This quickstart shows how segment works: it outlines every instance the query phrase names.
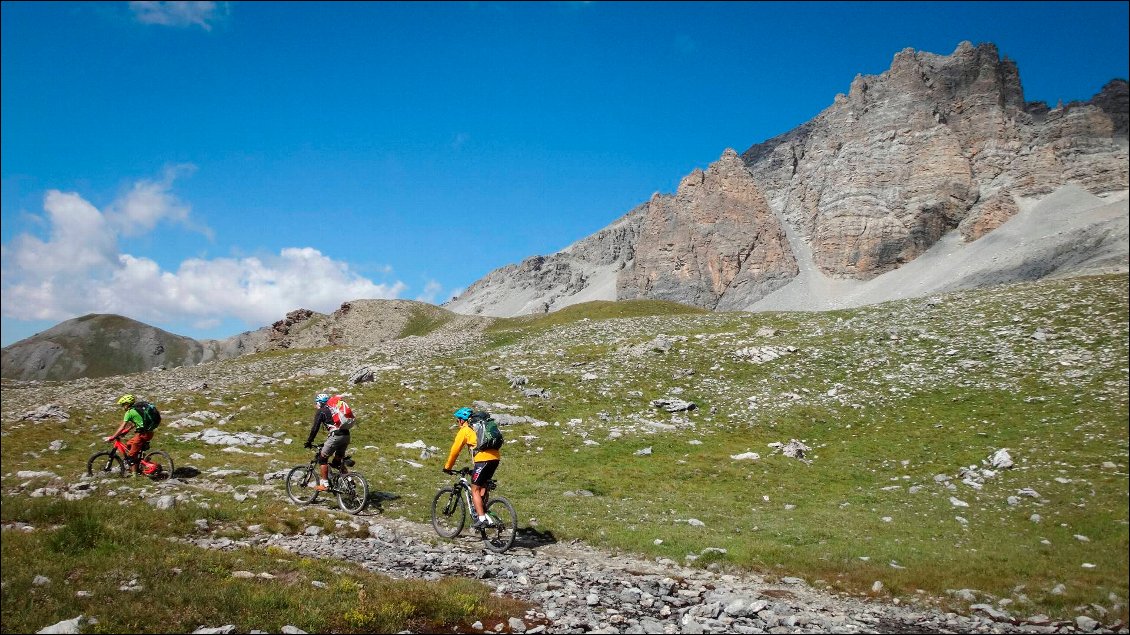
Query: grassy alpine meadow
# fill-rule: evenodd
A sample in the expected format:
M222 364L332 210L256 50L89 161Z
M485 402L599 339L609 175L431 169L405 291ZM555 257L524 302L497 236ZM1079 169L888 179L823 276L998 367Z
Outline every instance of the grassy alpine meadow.
M439 472L453 437L452 411L474 404L517 419L506 426L498 492L514 502L521 526L555 538L723 571L746 570L771 578L795 576L837 592L930 603L966 613L972 603L989 603L1015 615L1071 619L1083 610L1105 624L1128 620L1128 278L1125 274L1026 283L823 313L712 313L664 302L587 303L542 316L496 320L477 343L452 355L410 360L375 352L357 361L380 369L374 382L351 386L332 361L357 352L329 349L261 354L211 364L210 378L229 378L204 390L174 389L145 374L63 384L5 385L5 400L34 391L34 405L70 400L68 420L25 421L6 406L3 424L3 629L41 628L47 615L95 614L106 631L191 629L220 620L269 631L289 622L309 631L360 632L457 625L476 611L504 615L512 607L471 581L393 582L341 562L315 562L279 553L205 551L168 538L194 534L200 517L237 535L252 524L289 534L319 522L329 531L357 531L328 505L298 508L287 501L281 480L263 478L310 459L303 448L317 391L345 392L361 423L353 433L353 455L374 491L368 515L428 523L431 495L450 478ZM154 444L200 475L184 479L193 503L165 511L123 502L138 497L132 482L116 498L101 492L76 502L32 493L50 480L16 473L49 472L74 481L120 416L112 403L119 392L135 392L158 403L167 414ZM118 587L134 579L173 598L168 611L141 626ZM204 444L190 433L214 427L269 437L275 441L233 452ZM402 334L418 336L441 326L443 319L419 317ZM269 572L274 578L232 579L232 570ZM323 580L332 593L311 593L310 580ZM37 588L35 574L56 582Z
M170 538L202 533L195 523L200 519L230 526L249 516L239 510L175 508L158 512L144 505L122 505L101 501L71 501L5 497L2 553L4 565L3 632L33 632L65 615L96 619L82 632L191 632L202 626L235 623L242 629L276 632L290 623L310 632L394 632L409 629L424 633L466 625L487 615L509 615L522 612L522 604L492 595L487 587L474 581L450 578L435 582L393 580L350 563L306 559L281 549L206 550ZM275 504L262 509L279 532L309 524ZM23 532L16 523L38 527L37 531Z

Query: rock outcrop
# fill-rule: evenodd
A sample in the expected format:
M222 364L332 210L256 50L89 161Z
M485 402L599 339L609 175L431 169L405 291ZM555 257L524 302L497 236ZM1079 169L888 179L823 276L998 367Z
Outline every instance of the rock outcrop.
M655 195L646 206L634 250L634 259L620 273L617 283L617 299L650 298L668 300L713 309L740 308L787 283L798 271L796 261L789 248L784 229L735 151L729 150L705 171L697 170L684 178L673 196Z
M717 163L685 177L674 195L657 195L609 227L554 255L540 256L491 272L445 306L457 312L502 316L553 310L578 301L647 298L674 300L714 310L754 309L760 300L806 272L822 280L819 287L834 289L836 280L868 281L905 267L954 232L965 244L981 240L1024 210L1064 188L1077 188L1105 203L1125 199L1130 177L1127 132L1128 91L1126 79L1112 80L1091 100L1048 108L1046 103L1025 101L1018 68L992 45L962 42L950 56L905 50L896 54L889 70L877 76L856 76L847 95L837 95L829 108L796 129L755 145L737 157L728 149ZM1125 243L1087 239L1078 245L1032 246L1045 251L1115 249L1087 260L1109 262L1125 271ZM1061 261L1045 275L1070 275L1070 266ZM1045 216L1049 236L1056 233L1056 214ZM999 275L978 278L1009 282L1007 270ZM579 255L616 253L612 259Z

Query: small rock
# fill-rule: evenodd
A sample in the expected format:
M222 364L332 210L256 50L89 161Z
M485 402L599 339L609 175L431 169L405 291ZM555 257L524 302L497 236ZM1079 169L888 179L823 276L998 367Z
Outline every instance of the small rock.
M1075 623L1077 628L1082 631L1087 632L1093 631L1098 625L1097 621L1087 616L1080 615L1075 618Z
M236 628L234 624L231 624L218 627L206 627L202 626L191 632L195 635L198 634L204 635L205 634L226 635L235 632Z
M84 615L79 615L78 617L62 621L37 631L40 634L76 634L81 632L83 627L88 622Z

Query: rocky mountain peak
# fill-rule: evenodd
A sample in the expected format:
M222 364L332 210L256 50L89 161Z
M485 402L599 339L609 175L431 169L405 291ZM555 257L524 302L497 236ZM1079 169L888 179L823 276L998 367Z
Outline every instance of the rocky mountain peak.
M452 310L502 316L553 310L577 301L651 298L672 300L712 309L751 309L765 296L795 280L799 271L812 271L804 280L826 290L835 289L835 279L869 281L905 267L953 233L963 244L981 241L1020 213L1067 185L1092 195L1124 200L1128 185L1126 80L1114 80L1092 99L1050 109L1042 103L1026 103L1018 67L992 44L964 41L948 55L905 49L895 54L888 70L878 75L860 75L815 118L786 133L753 146L740 154L728 148L714 164L684 176L674 194L656 194L612 225L537 263L537 267L510 265L487 275L448 305ZM1088 249L1128 250L1120 240L1087 240ZM1076 250L1073 244L1039 247L1042 254ZM955 273L951 288L981 284ZM1060 264L1017 268L1055 272ZM978 278L1007 281L1009 273Z
M1115 137L1128 137L1128 118L1130 118L1130 84L1124 79L1116 79L1109 82L1090 100L1089 105L1094 105L1103 111L1111 120L1112 127L1111 134Z

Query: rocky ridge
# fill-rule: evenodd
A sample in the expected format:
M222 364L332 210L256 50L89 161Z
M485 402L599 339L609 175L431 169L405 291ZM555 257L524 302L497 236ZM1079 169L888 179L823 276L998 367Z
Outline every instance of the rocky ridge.
M578 302L643 297L671 300L718 310L751 310L762 298L790 282L807 263L823 280L869 280L910 264L952 232L964 243L980 241L1020 212L1068 185L1110 201L1125 200L1128 187L1127 81L1111 80L1093 99L1050 108L1041 102L1025 102L1016 63L1001 57L995 45L962 43L948 56L907 49L896 54L889 70L878 76L856 76L847 95L837 95L829 108L792 131L753 146L741 154L744 170L733 161L734 150L727 150L716 163L685 178L673 196L655 196L605 229L552 256L537 256L488 274L444 306L461 313L503 316L555 310ZM1121 242L1113 247L1114 271L1123 271L1129 246ZM1083 240L1069 249L1097 251L1091 241ZM998 277L1010 282L1008 267L1002 267ZM1072 272L1067 265L1055 271L1058 276ZM615 253L609 260L589 254Z

